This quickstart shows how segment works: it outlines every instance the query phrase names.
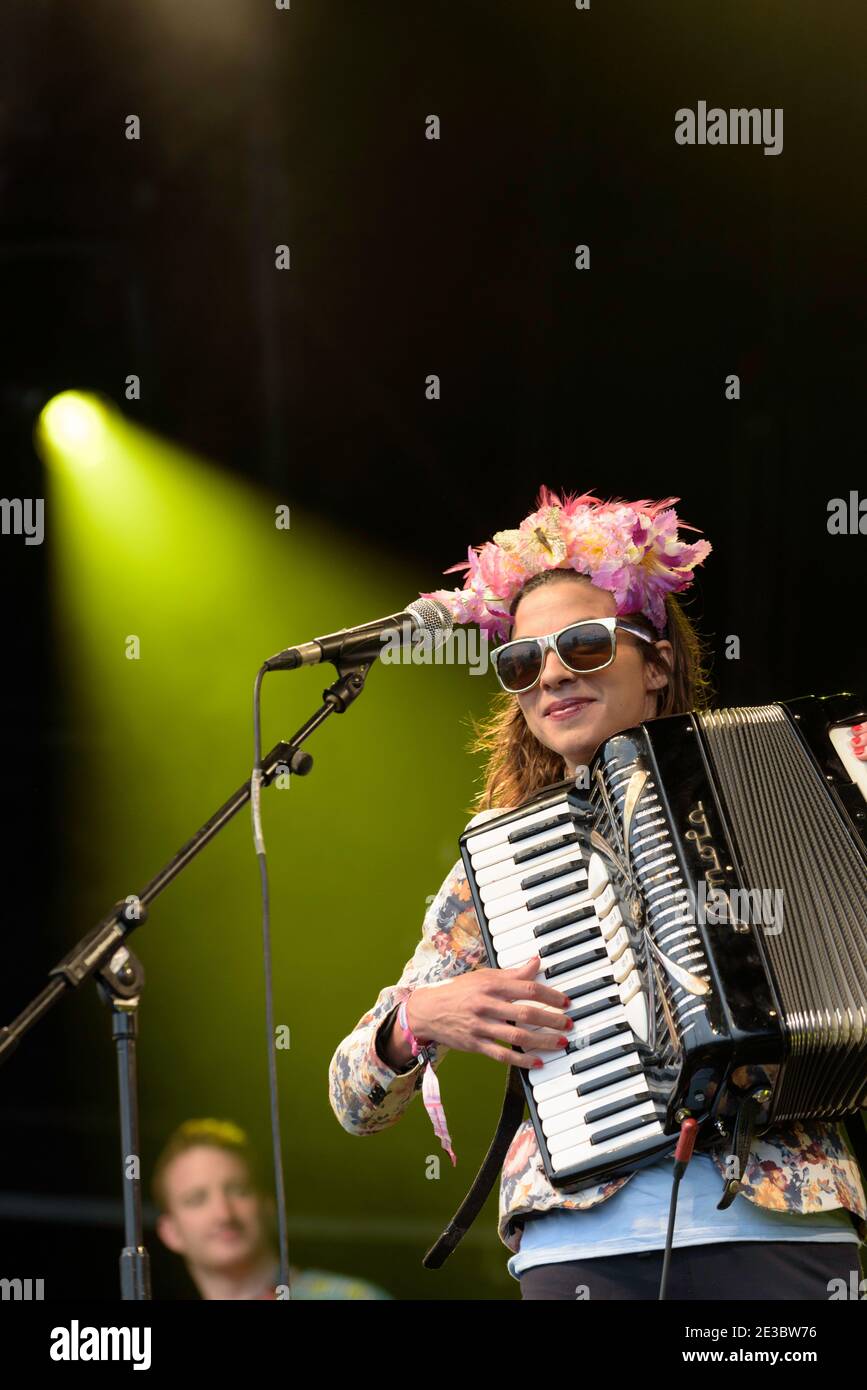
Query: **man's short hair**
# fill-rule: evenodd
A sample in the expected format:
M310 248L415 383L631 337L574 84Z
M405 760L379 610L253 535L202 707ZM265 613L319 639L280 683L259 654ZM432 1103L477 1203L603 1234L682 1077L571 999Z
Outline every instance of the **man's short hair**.
M246 1164L251 1184L258 1191L262 1191L257 1157L244 1130L233 1121L205 1118L186 1120L172 1133L156 1160L151 1185L153 1198L159 1211L164 1213L168 1208L165 1175L169 1164L180 1155L193 1148L204 1146L221 1149L236 1155Z

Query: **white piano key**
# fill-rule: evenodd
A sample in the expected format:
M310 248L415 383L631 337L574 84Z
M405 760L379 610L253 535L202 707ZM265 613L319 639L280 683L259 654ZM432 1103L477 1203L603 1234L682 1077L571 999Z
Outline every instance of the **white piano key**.
M553 916L587 905L586 893L577 891L572 894L559 900L554 904L550 904L528 911L526 907L489 919L488 924L492 934L526 924L531 926L544 921Z
M571 1094L574 1100L577 1086L590 1075L592 1070L600 1070L590 1068L577 1074L571 1070L573 1064L577 1059L583 1062L589 1059L581 1052L568 1055L564 1055L559 1058L559 1068L556 1073L540 1083L536 1083L534 1078L541 1075L541 1069L529 1074L533 1085L533 1098L538 1110L539 1104L549 1104ZM633 1040L626 1034L622 1034L623 1045L626 1049L622 1055L612 1059L606 1065L616 1069L638 1061L639 1055L634 1049ZM608 1051L612 1050L612 1039L608 1039L605 1045ZM600 1051L599 1056L604 1056L606 1052Z
M605 974L612 972L612 965L606 956L598 960L593 960L588 964L579 965L573 970L561 976L557 977L553 987L565 994L574 985L583 983L592 978L598 973ZM548 983L540 973L534 978L541 983ZM531 958L532 954L528 953L527 959ZM580 1001L576 1000L572 1004Z
M599 940L592 940L582 945L568 948L543 958L543 969L539 972L540 982L559 989L559 980L545 977L544 972L574 958L576 970L582 963L594 963L594 953L603 946ZM496 948L497 962L500 968L505 969L514 968L522 963L522 954L525 963L537 952L525 944L503 952ZM573 932L579 928L580 924L575 925Z
M550 908L547 916L533 918L505 929L500 927L495 931L489 927L494 948L498 956L503 950L512 950L523 944L527 949L527 959L538 953L541 948L557 940L566 939L580 935L586 936L586 943L605 949L605 942L594 916L583 915L584 904L574 904L560 912ZM573 920L561 921L571 917L577 912L583 912Z
M623 1005L619 1003L587 1019L577 1021L568 1035L571 1043L575 1043L589 1032L627 1021ZM565 1060L570 1063L582 1055L582 1051L579 1047L571 1052L566 1049L546 1051L540 1054L545 1060L543 1067L529 1071L529 1077L534 1090L555 1075L559 1075L562 1068L558 1065ZM632 1041L630 1035L624 1032L621 1039L626 1042Z
M556 1161L552 1160L553 1173L563 1173L581 1163L597 1163L605 1161L615 1162L623 1150L631 1150L639 1143L643 1143L650 1138L663 1138L666 1133L659 1122L650 1122L649 1125L642 1125L641 1129L636 1129L627 1134L622 1134L605 1144L578 1144L558 1155Z
M514 965L521 965L538 953L540 948L568 938L586 926L589 930L593 925L592 919L575 923L536 936L533 931L517 929L499 935L494 939L498 965L503 954L524 950L523 959L514 960ZM590 944L602 946L602 942L600 938Z
M586 872L577 872L572 870L558 878L526 890L520 889L515 892L491 899L483 899L485 913L490 924L507 913L519 910L528 911L527 904L533 899L548 893L559 891L572 884L575 893L580 893L586 900ZM548 903L547 907L553 907L553 903Z
M572 1078L570 1069L574 1056L564 1050L559 1052L553 1061L548 1061L543 1068L528 1071L528 1076L534 1095L534 1100L538 1100L539 1096L547 1099L551 1093L545 1091L541 1088L551 1085L565 1077Z
M637 1043L628 1029L603 1040L601 1044L593 1043L586 1047L580 1046L541 1054L545 1059L543 1067L528 1071L528 1077L536 1099L547 1099L550 1094L559 1094L559 1089L549 1093L544 1088L550 1083L558 1080L567 1072L575 1076L571 1071L572 1064L577 1061L582 1064L617 1047L622 1047L629 1051L633 1051ZM611 1017L611 1010L605 1023L605 1027L612 1023L625 1023L622 1008L619 1017ZM574 1029L569 1033L570 1043L580 1042L586 1034L579 1033ZM599 1046L603 1049L600 1053L594 1050Z
M545 1137L552 1161L555 1162L561 1153L578 1145L586 1144L590 1147L589 1142L592 1136L620 1123L634 1119L644 1115L653 1115L655 1111L654 1101L647 1100L626 1108L621 1112L589 1124L583 1124L550 1137Z
M571 985L562 986L559 977L554 987L565 994L573 984L590 984L596 979L602 978L606 979L614 974L613 968L607 958L592 962L589 966L581 967L580 971L576 971L571 979ZM582 994L563 1007L563 1012L580 1005L586 996ZM528 955L527 959L532 958Z
M573 1116L580 1110L579 1099L577 1094L578 1078L571 1074L558 1078L550 1084L552 1094L541 1100L534 1094L538 1118L544 1130L546 1122L565 1116Z
M540 1094L538 1089L534 1089L534 1098L540 1120L547 1120L568 1111L576 1113L587 1109L591 1104L595 1104L597 1094L606 1094L606 1088L599 1092L593 1092L591 1096L578 1097L577 1090L579 1086L608 1075L615 1076L626 1067L639 1064L639 1054L633 1050L620 1057L614 1058L599 1066L577 1074L569 1073L570 1086L568 1090L564 1085L559 1085L561 1078L557 1078L557 1087L550 1095ZM635 1074L630 1080L647 1086L643 1071ZM625 1084L622 1080L609 1089L615 1090Z
M563 799L550 803L544 808L508 822L494 829L480 832L468 838L466 842L471 855L508 841L508 836L517 829L523 830L532 825L546 822L569 808L564 794ZM523 842L519 840L514 847Z
M552 1157L551 1164L556 1173L562 1172L580 1163L595 1162L614 1157L625 1148L631 1148L636 1142L665 1135L663 1127L659 1122L652 1122L626 1134L618 1136L604 1144L583 1143L558 1153L556 1160Z
M471 852L471 860L474 872L501 863L508 865L525 863L529 865L536 865L544 853L550 853L566 847L561 843L564 836L575 836L575 827L571 823L545 829L514 844L506 841L479 852ZM568 844L580 851L580 842L576 839L571 839ZM529 849L537 852L523 860L518 857L524 855Z
M551 1082L551 1094L544 1096L541 1102L534 1095L537 1111L543 1108L545 1113L539 1115L540 1121L562 1116L570 1116L577 1117L576 1122L584 1115L589 1107L588 1098L578 1096L577 1089L579 1079L573 1075L564 1075ZM614 1092L622 1083L613 1083L612 1086L593 1094L605 1097ZM647 1087L646 1079L640 1071L629 1079L638 1083L643 1087ZM625 1062L624 1058L618 1065L621 1069Z
M612 1025L627 1022L622 1001L610 1008L585 1018L573 1019L573 1027L568 1034L570 1042L580 1044L576 1050L583 1053L586 1037L603 1028L607 1028ZM584 1003L583 998L574 1002L573 1007ZM616 987L611 986L612 993ZM625 1032L622 1038L627 1039Z
M543 1129L547 1133L545 1126L554 1120L574 1115L579 1110L578 1099L576 1092L577 1078L572 1078L572 1084L568 1089L564 1087L555 1095L541 1103L536 1100L536 1106L538 1117Z
M612 981L605 984L600 984L599 988L594 990L574 1001L571 1007L575 1008L589 1006L603 999L606 995L619 996L620 990L616 983ZM573 1022L573 1030L569 1030L574 1032L575 1025Z
M635 1097L649 1097L650 1093L645 1077L639 1073L633 1076L624 1078L609 1088L604 1088L589 1097L577 1098L581 1103L541 1122L543 1132L549 1141L586 1123L586 1115L598 1107L616 1103L622 1099L624 1112L635 1107ZM618 1123L621 1113L616 1111L606 1119L608 1124Z
M486 902L490 898L502 896L519 888L522 881L532 874L555 867L561 863L580 863L586 873L586 864L578 846L568 845L533 860L532 864L522 865L507 861L473 874L482 901Z

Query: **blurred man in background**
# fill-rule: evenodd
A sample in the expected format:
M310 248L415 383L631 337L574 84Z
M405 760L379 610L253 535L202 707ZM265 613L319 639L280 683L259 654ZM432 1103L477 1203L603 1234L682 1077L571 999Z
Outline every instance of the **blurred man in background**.
M153 1195L159 1212L156 1231L169 1250L181 1256L203 1300L276 1300L279 1281L279 1263L274 1232L274 1198L263 1188L258 1162L244 1131L230 1121L200 1119L186 1121L172 1134L156 1162L152 1182ZM321 1270L290 1270L292 1299L341 1300L389 1299L391 1295L371 1284Z

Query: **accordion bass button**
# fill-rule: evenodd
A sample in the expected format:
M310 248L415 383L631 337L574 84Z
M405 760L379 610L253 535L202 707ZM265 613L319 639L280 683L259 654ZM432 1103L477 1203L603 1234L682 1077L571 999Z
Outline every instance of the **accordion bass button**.
M591 856L588 865L588 889L591 896L595 898L602 894L610 882L603 858L595 851Z

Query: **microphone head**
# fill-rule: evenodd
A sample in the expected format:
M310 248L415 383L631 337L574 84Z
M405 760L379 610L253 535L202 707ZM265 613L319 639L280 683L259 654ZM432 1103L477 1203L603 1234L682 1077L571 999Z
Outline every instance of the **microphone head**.
M416 625L416 630L429 632L433 639L434 648L441 646L450 636L454 626L453 617L446 607L437 600L420 598L408 605L405 611L412 616Z

